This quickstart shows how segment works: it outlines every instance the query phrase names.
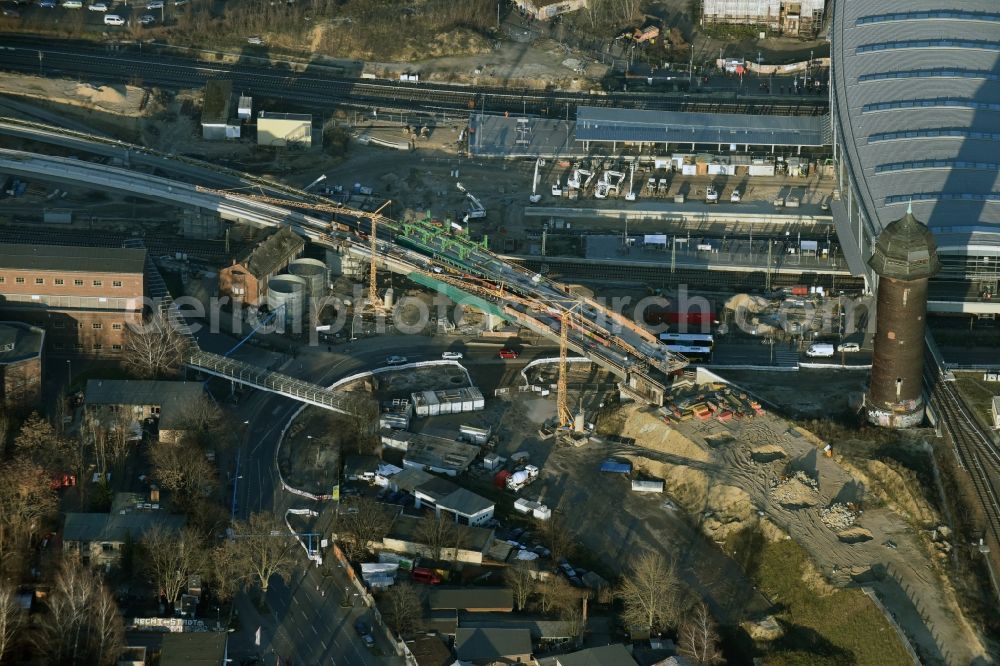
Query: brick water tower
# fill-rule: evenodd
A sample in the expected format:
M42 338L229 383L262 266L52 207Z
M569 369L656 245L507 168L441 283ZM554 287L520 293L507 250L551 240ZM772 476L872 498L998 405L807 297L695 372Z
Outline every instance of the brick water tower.
M941 269L932 232L912 215L912 208L908 207L906 214L886 227L876 241L874 253L868 263L878 276L876 326L870 387L865 400L866 416L871 423L885 427L902 428L918 426L923 421L924 409L922 388L928 279Z

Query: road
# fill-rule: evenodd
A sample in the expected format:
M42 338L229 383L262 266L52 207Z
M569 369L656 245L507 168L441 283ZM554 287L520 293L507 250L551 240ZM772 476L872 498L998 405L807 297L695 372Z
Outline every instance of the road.
M574 111L578 105L681 111L709 111L716 107L733 112L778 113L784 115L821 115L827 113L827 100L812 98L780 100L765 95L745 96L736 101L728 92L721 97L711 94L611 92L595 96L587 92L543 92L527 90L420 83L404 83L340 77L335 69L310 64L304 71L290 71L288 62L279 67L269 65L266 50L232 64L219 61L208 63L180 57L155 45L117 44L114 52L88 42L3 34L5 49L0 68L10 71L61 77L79 77L92 82L122 84L141 80L144 85L172 89L201 87L211 78L231 79L235 88L257 97L277 99L293 107L327 113L333 104L361 108L404 109L434 113L467 114L471 108L487 113L528 112L559 116Z

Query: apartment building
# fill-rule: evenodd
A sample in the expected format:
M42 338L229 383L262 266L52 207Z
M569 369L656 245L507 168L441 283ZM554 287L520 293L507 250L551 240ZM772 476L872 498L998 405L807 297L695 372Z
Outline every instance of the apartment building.
M8 319L30 323L45 329L48 350L57 354L114 355L121 352L124 343L125 327L128 323L141 321L143 305L145 249L36 245L0 244L0 311Z

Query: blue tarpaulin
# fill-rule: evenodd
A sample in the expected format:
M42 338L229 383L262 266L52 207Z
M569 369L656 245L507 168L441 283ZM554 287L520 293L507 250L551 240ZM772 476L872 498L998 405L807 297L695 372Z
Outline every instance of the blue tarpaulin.
M627 462L621 462L611 459L603 461L600 468L601 472L616 473L627 474L631 473L632 469L631 463Z

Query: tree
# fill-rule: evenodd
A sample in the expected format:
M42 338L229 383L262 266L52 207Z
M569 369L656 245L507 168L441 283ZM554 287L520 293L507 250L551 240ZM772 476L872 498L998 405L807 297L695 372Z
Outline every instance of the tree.
M146 571L150 580L170 604L175 604L185 589L191 576L204 573L207 555L199 535L192 528L185 528L179 532L168 530L155 526L144 534L140 541Z
M2 663L6 654L10 653L18 638L25 616L17 601L13 588L5 584L0 584L0 663Z
M369 497L360 497L346 506L339 516L337 523L338 531L341 535L347 557L352 560L358 560L368 549L370 544L381 540L387 533L391 525L391 519L382 504Z
M535 581L533 573L525 561L519 560L506 569L504 576L507 583L512 591L516 610L520 611L524 609L528 599L535 589Z
M267 593L269 581L272 577L277 576L286 582L290 580L292 572L298 560L296 553L298 545L296 536L290 533L269 513L255 513L250 516L248 521L238 521L232 526L234 536L230 550L236 572L241 579L259 584L263 595Z
M398 636L409 635L419 628L422 611L420 598L413 586L404 582L389 587L383 597L383 613L387 623Z
M124 362L127 369L134 374L143 378L150 378L174 375L182 363L187 352L187 341L159 311L155 312L141 323L129 323L126 327L124 339Z
M51 489L49 476L42 467L26 458L17 458L0 465L0 509L0 571L8 570L13 558L24 551L27 543L40 529L44 520L56 512L58 503L55 491Z
M699 602L691 609L680 629L678 636L678 648L680 653L696 664L703 666L709 666L726 662L718 646L720 642L716 623L707 606L704 602Z
M550 550L550 556L553 561L557 562L564 558L571 559L574 553L575 542L572 536L561 519L554 515L548 520L535 522L537 527L536 533L540 534L542 540Z
M207 459L203 451L194 443L181 441L176 443L160 442L153 445L150 453L154 476L165 489L177 493L179 503L184 506L189 506L196 498L209 496L217 485L215 468Z
M654 551L645 551L631 558L629 570L622 579L617 595L623 604L622 618L626 625L647 628L651 630L661 629L676 623L679 613L681 591L675 562Z
M425 546L428 557L434 560L442 560L446 548L452 547L456 539L455 533L459 530L454 522L446 515L427 516L421 521L415 535L418 542Z
M84 568L76 559L66 558L55 577L52 590L47 599L47 613L41 620L35 642L40 651L48 657L48 663L78 666L98 664L104 666L115 663L123 643L124 631L123 624L113 597L91 570Z
M582 638L586 630L586 619L583 612L583 598L577 594L574 602L568 603L561 608L560 613L560 619L564 624L567 635L578 641Z
M224 601L231 599L241 587L246 578L241 574L240 565L237 559L237 546L235 541L229 540L211 551L208 564L209 576L215 597Z
M78 448L69 440L60 436L49 422L36 412L32 412L22 425L14 441L15 455L28 457L50 472L60 472L68 469L79 470L80 464Z
M548 613L554 610L561 609L577 603L579 599L579 595L566 579L558 575L550 574L538 583L536 591L539 595L540 606L543 613Z

